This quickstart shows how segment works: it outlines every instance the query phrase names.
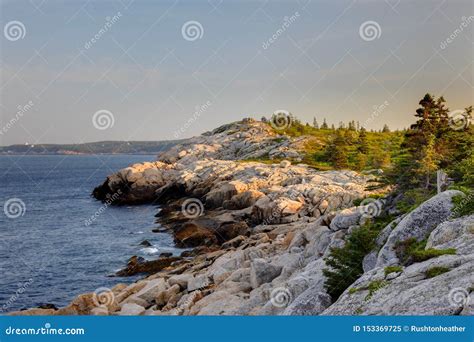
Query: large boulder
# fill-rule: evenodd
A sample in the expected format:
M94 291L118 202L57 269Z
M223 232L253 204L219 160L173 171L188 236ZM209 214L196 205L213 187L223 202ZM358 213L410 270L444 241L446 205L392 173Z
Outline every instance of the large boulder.
M347 229L352 226L359 225L363 212L360 207L353 207L351 208L342 210L338 212L331 222L330 227L331 230L336 231L343 229Z
M330 296L326 293L320 291L319 286L314 287L310 287L305 291L287 307L283 313L283 315L318 315L331 305L332 300Z
M270 282L278 276L279 276L282 270L282 266L277 266L272 264L268 262L264 259L259 258L254 260L251 264L250 273L250 282L253 288L256 288L265 283Z
M216 244L218 240L213 230L201 225L196 222L187 222L175 231L175 242L178 247L185 247L208 246Z
M410 238L414 238L420 241L427 238L431 232L441 223L449 218L453 207L452 198L463 193L455 190L448 190L433 197L405 216L391 232L385 244L381 249L378 255L376 266L378 267L386 265L395 264L399 263L395 250L396 242L404 241Z

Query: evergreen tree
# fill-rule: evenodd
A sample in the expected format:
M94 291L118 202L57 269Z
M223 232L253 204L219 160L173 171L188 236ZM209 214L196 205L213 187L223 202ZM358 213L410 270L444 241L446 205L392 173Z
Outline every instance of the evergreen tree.
M327 122L326 123L326 118L323 119L323 124L321 125L321 129L327 129L329 128Z
M390 131L389 126L386 124L384 124L382 131L384 133L389 133Z
M425 184L425 188L429 189L430 183L430 178L433 173L437 170L438 166L438 161L436 156L435 145L435 135L430 135L427 140L427 144L422 147L421 154L421 158L419 161L419 165L417 171L418 175L419 174L426 179Z
M315 116L313 119L313 126L315 129L319 129L319 125Z
M335 169L343 169L348 167L348 158L347 143L341 130L337 130L332 142L328 147L327 154L332 165Z
M363 126L360 130L357 145L357 149L359 153L366 154L369 152L369 145L367 139L367 133L365 128Z

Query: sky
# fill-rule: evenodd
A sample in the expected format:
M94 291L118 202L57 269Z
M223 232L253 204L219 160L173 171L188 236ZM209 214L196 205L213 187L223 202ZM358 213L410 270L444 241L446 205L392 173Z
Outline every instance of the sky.
M107 140L163 140L189 137L246 117L270 117L275 111L286 110L303 121L312 122L314 116L321 123L324 117L329 123L356 120L369 129L380 129L386 122L392 129L410 126L419 100L427 92L445 97L451 110L458 110L473 104L473 71L474 13L472 0L390 0L208 1L160 1L142 0L94 1L2 0L1 5L1 55L0 144L77 143Z

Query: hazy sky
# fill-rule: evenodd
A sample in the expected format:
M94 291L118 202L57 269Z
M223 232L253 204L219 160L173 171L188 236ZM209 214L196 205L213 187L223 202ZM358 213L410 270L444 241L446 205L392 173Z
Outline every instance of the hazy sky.
M0 144L29 143L74 143L103 140L157 140L189 137L243 117L269 115L276 110L288 110L303 120L311 122L314 115L321 122L324 116L331 123L356 119L370 128L380 128L385 123L394 128L405 127L411 123L419 99L427 92L444 95L451 110L461 109L473 103L473 48L474 12L471 0L405 0L245 1L131 1L78 1L17 0L1 2L1 105ZM195 115L196 107L205 107ZM383 106L374 114L374 107Z

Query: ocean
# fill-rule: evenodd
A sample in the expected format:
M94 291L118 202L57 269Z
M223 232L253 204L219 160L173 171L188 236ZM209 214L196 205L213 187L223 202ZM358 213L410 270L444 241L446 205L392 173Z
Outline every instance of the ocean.
M118 283L130 283L140 276L120 278L109 276L126 265L128 259L134 255L152 258L163 252L170 252L176 255L182 251L175 248L172 236L166 233L153 233L152 229L159 226L155 222L157 207L151 205L108 207L90 196L94 187L102 183L108 175L133 163L154 160L155 155L54 155L50 156L0 156L0 173L1 177L0 200L0 312L7 312L49 303L59 306L67 305L76 295L105 287L109 288ZM153 246L145 247L139 244L147 239Z

